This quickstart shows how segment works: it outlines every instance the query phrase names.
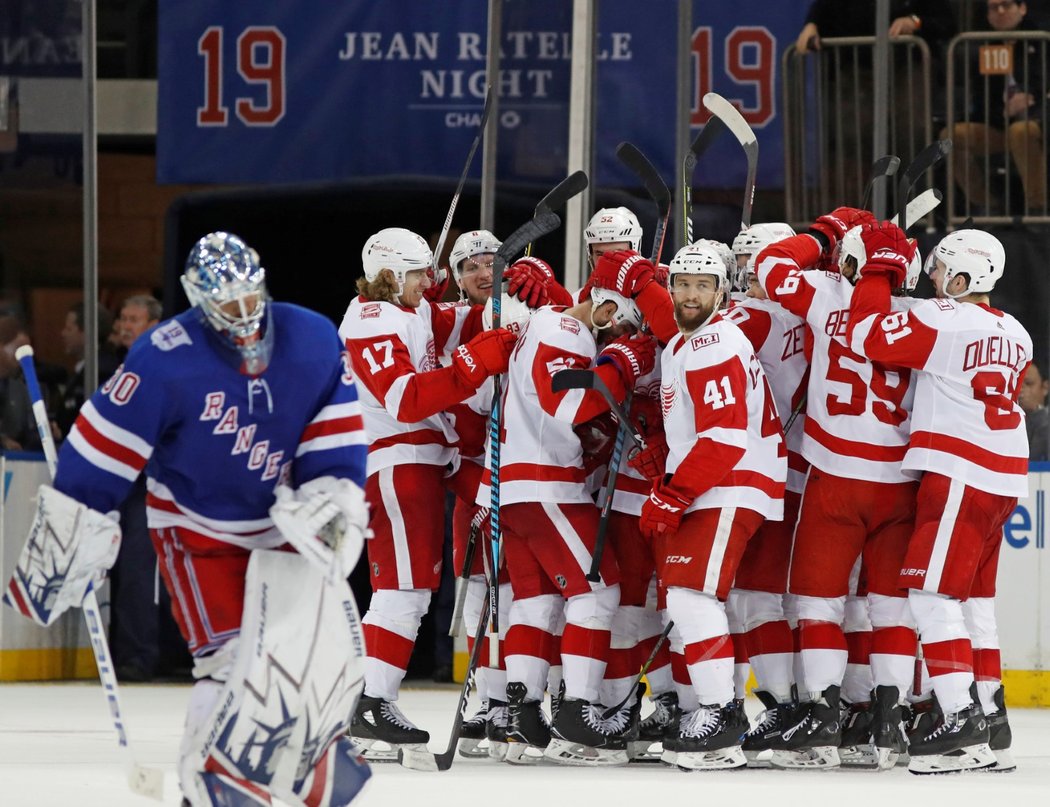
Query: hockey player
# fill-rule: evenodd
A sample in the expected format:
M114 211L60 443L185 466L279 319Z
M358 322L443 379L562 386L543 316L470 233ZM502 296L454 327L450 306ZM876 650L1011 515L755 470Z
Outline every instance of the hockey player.
M365 492L371 507L370 527L375 535L367 546L374 594L364 621L367 641L365 688L351 731L374 756L394 755L397 746L419 747L429 740L428 734L413 725L395 704L422 616L440 579L444 519L435 516L434 502L443 502L446 483L463 499L474 498L481 472L478 466L463 462L446 481L446 468L456 457L457 434L443 411L471 396L491 374L504 371L515 336L505 329L482 332L450 351L450 366L438 368L437 357L452 340L470 337L460 324L471 313L480 331L480 308L433 306L423 299L432 254L423 238L403 228L387 228L368 238L362 253L364 277L358 281L359 296L350 303L340 328L355 376L360 382L364 427L370 441ZM385 755L375 746L378 742L391 746Z
M729 285L725 261L713 250L688 246L679 251L669 265L673 323L667 318L668 296L652 282L652 265L634 253L605 254L598 270L607 263L616 269L617 291L635 298L658 337L668 340L661 359L661 394L668 450L665 476L654 482L641 514L641 532L653 542L661 580L667 588L667 607L683 646L693 690L687 702L678 693L682 715L673 749L665 748L664 759L687 769L733 768L747 764L740 743L749 725L741 705L734 700L733 651L724 604L747 542L765 518L782 518L787 455L777 412L762 367L742 332L718 313Z
M850 350L845 337L849 303L863 256L842 246L848 229L873 219L869 212L842 207L816 221L809 233L782 240L764 249L756 258L757 278L770 299L807 321L814 340L802 451L810 464L792 551L789 589L798 605L800 664L804 680L798 683L803 707L790 731L788 753L773 753L772 764L784 767L833 767L840 764L840 690L847 665L847 647L843 630L851 572L862 554L866 567L868 601L873 629L870 661L875 684L884 697L872 721L882 726L873 736L881 767L891 767L904 749L904 736L892 719L898 704L885 701L895 690L899 698L913 678L916 639L907 603L897 579L914 518L916 474L901 467L908 439L913 388L909 371L886 367ZM837 271L801 270L829 260L837 253Z
M464 233L458 237L450 254L450 264L463 298L473 305L482 306L492 297L493 268L496 252L502 243L488 230L476 230ZM536 308L547 304L568 306L572 304L572 297L557 281L551 268L545 261L532 257L522 257L505 270L504 277L508 284L507 292L531 308Z
M583 451L574 427L608 410L608 404L597 391L572 390L554 393L550 380L561 369L592 367L619 400L653 366L655 346L652 338L628 335L641 324L637 309L627 300L599 286L615 279L591 276L591 298L566 310L543 308L533 314L516 347L510 363L504 397L500 457L500 514L506 560L515 596L505 646L511 726L508 759L521 757L528 747L545 748L546 757L569 764L615 765L627 762L625 738L602 720L597 701L609 651L611 622L619 600L619 574L612 551L603 553L598 584L586 580L595 544L598 513L586 490ZM565 623L560 652L564 675L564 696L548 731L539 706L546 688L550 649L564 608ZM599 353L594 333L603 331L611 339ZM490 492L485 488L477 500L487 505Z
M753 224L749 227L742 229L734 239L731 250L734 260L731 276L734 289L740 293L747 293L751 287L750 276L754 276L753 267L754 263L752 259L764 248L770 244L797 235L789 224L781 222Z
M115 557L120 528L109 518L143 468L148 478L148 521L176 619L194 657L196 682L191 692L178 766L184 806L270 805L272 794L288 805L348 805L370 774L343 733L361 687L363 639L346 578L362 548L367 516L362 490L366 451L356 391L333 327L316 313L269 300L258 255L236 236L219 232L206 235L190 251L182 281L193 309L157 326L137 341L114 376L85 403L60 454L54 487L41 487L36 537L53 532L62 547L40 570L59 591L57 601L35 602L33 564L20 564L8 596L36 619L82 601L86 587ZM29 548L38 554L52 542L31 537ZM52 559L73 560L64 580ZM305 556L276 550L290 540ZM252 640L240 641L242 628Z
M764 752L782 746L781 733L787 726L792 709L794 679L792 629L786 616L783 599L786 595L793 533L808 465L800 453L805 419L803 411L808 365L806 324L802 319L768 300L755 271L755 256L767 246L794 235L790 228L759 224L742 231L734 243L736 253L750 255L740 273L739 285L746 290L746 297L727 311L724 317L736 324L750 341L768 379L785 432L788 454L788 467L783 520L766 520L749 542L741 561L727 604L731 625L741 632L732 636L738 659L747 659L756 679L756 694L767 709L743 743L743 751L753 765ZM740 664L735 681L737 699L743 698L749 664Z
M1013 770L1002 688L994 607L995 580L1003 526L1020 496L1027 495L1027 434L1017 397L1033 348L1031 337L1013 317L991 307L989 295L1004 271L1005 253L1002 244L990 233L966 228L944 237L930 255L926 265L937 295L906 312L890 313L889 291L901 283L913 249L897 226L865 227L860 234L868 258L850 308L851 346L874 360L917 370L914 421L903 468L922 473L915 526L900 573L900 586L907 588L940 714L911 739L909 769L915 773L940 773L995 765L996 770Z

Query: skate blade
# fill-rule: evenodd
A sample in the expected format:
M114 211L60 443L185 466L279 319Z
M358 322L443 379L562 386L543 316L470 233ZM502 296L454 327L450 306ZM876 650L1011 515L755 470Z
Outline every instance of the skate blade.
M472 758L476 759L489 757L489 750L487 746L481 746L484 740L478 739L460 739L457 750L460 756L467 758Z
M489 758L496 761L504 761L508 751L508 743L505 741L496 741L490 740L488 744L487 753Z
M351 736L353 743L357 746L360 751L362 756L369 762L377 762L382 763L398 761L398 750L396 746L392 746L379 740Z
M629 742L627 750L628 758L631 763L637 763L660 762L662 754L662 743L657 740L653 741L635 741Z
M544 757L560 764L596 767L598 766L607 767L626 765L628 761L626 749L616 750L593 748L561 739L553 738L544 753Z
M996 763L989 767L981 769L982 772L995 773L1007 773L1015 771L1017 766L1010 749L993 749L992 751L996 759Z
M778 750L774 751L770 761L773 767L783 769L798 769L821 770L832 769L840 767L840 762L837 746L822 746L796 750Z
M664 749L661 754L660 761L668 765L673 766L676 764L677 755L677 751Z
M877 757L877 768L881 771L893 769L897 764L901 753L895 749L876 747L875 750Z
M864 744L851 746L840 746L838 752L841 767L875 768L879 765L879 756L877 750L873 744Z
M739 745L714 751L702 752L678 752L675 764L680 769L693 771L698 770L718 770L739 768L747 765L747 758Z
M959 773L987 768L995 765L996 757L986 743L983 743L962 748L950 754L920 755L912 755L908 768L909 772L918 775L933 775Z
M543 761L544 757L544 749L526 743L518 742L509 742L504 744L504 750L502 759L509 764L524 766L534 765Z
M748 767L753 768L771 768L772 749L763 749L758 751L745 749L744 752Z

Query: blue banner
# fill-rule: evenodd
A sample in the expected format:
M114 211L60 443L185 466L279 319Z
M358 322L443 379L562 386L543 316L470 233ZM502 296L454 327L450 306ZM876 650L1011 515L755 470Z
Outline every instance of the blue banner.
M272 183L396 175L457 176L476 132L485 93L487 2L465 2L276 0L266 3L201 0L159 0L158 180L162 182ZM629 139L645 152L672 185L678 161L674 154L677 0L650 0L643 9L634 0L603 0L599 7L596 120L599 185L637 184L614 156L616 144ZM550 182L566 172L571 42L571 4L563 0L508 0L504 3L501 47L498 179ZM761 147L759 183L768 189L782 186L782 134L777 87L780 54L801 29L804 7L775 0L746 0L718 5L696 1L693 37L693 125L707 122L699 98L712 89L736 103L756 130ZM727 137L700 165L696 178L707 187L742 187L745 171L742 153ZM472 176L481 174L477 159Z

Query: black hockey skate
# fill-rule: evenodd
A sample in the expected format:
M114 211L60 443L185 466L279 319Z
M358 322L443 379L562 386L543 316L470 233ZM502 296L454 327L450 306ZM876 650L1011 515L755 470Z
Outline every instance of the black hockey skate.
M840 761L838 750L841 740L841 731L839 697L839 687L833 684L823 691L815 701L800 703L790 726L782 731L785 749L774 751L770 761L773 766L780 768L827 769L839 767Z
M486 739L486 729L489 706L488 699L483 699L478 710L471 718L464 720L461 728L458 745L458 751L461 756L468 758L484 758L488 756L488 749L481 746Z
M743 739L742 746L749 767L769 767L773 751L786 752L786 744L782 736L783 731L793 725L793 719L798 706L792 702L779 703L771 693L756 689L755 694L766 708L758 717L755 727L749 730Z
M625 735L610 721L602 718L602 707L583 701L565 697L561 701L557 716L552 726L550 742L543 756L563 764L593 766L612 766L625 765L628 761Z
M839 757L841 765L850 767L873 768L878 765L878 758L872 739L873 707L871 702L848 702L844 700L840 702L840 720L842 731L839 748Z
M702 706L693 712L682 715L675 750L675 766L687 770L711 770L737 768L748 764L741 745L749 725L740 701L732 701L724 706Z
M490 698L490 706L485 727L485 733L488 744L488 757L498 761L503 761L506 757L508 746L509 711L507 702Z
M989 731L989 746L996 758L996 764L984 770L989 772L1004 773L1016 770L1016 764L1010 750L1012 739L1012 734L1005 705L1004 687L1000 686L993 696L993 700L999 710L987 716Z
M659 761L663 750L663 746L672 730L676 735L677 729L676 717L678 710L678 698L674 690L650 697L654 710L639 724L637 737L628 741L628 755L631 761ZM652 747L658 743L662 745L658 751Z
M871 734L877 760L878 770L888 770L896 766L901 755L907 753L908 745L904 724L905 716L899 690L896 686L881 685L872 690L872 707Z
M376 697L362 696L359 702L351 723L349 734L358 747L362 749L365 759L371 761L397 761L399 750L426 752L426 745L429 740L429 733L418 728L406 718L395 703Z
M909 748L910 758L908 771L921 775L952 773L989 767L995 764L996 758L988 744L989 738L988 723L979 704L974 703L956 713L940 714L929 733L918 732L911 737Z
M505 735L506 747L504 757L507 762L513 764L531 764L541 760L551 738L551 733L541 707L541 701L526 701L527 689L526 684L519 682L507 683L508 704L507 709L507 725Z

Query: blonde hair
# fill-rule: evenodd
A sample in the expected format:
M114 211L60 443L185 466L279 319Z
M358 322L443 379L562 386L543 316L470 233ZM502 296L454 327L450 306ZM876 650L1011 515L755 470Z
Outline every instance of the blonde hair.
M399 287L393 272L388 269L383 269L375 279L371 281L364 277L358 278L356 285L358 293L367 300L374 302L382 302L395 303L399 292Z

